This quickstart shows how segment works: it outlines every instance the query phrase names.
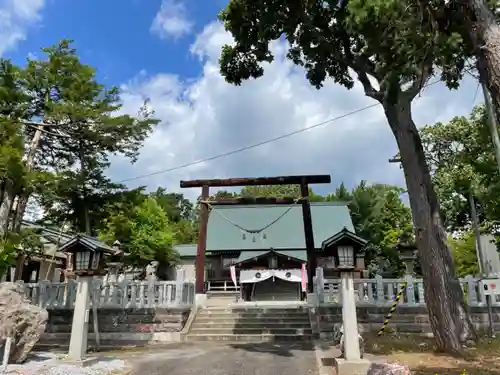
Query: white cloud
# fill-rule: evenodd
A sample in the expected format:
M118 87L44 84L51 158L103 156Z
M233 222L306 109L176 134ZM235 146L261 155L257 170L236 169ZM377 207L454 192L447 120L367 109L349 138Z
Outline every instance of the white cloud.
M178 166L226 152L290 132L301 129L374 103L371 99L365 97L359 84L350 91L329 81L322 90L316 90L305 79L304 72L285 59L285 45L281 42L274 43L273 49L276 53L276 60L266 67L266 74L260 79L247 81L240 88L227 84L219 73L217 62L221 45L232 40L219 23L212 23L205 28L191 48L191 52L197 55L203 65L202 74L197 80L184 80L170 73L151 75L143 72L123 86L124 111L135 113L145 98L149 98L151 104L162 123L147 141L137 164L132 166L121 158L112 164L111 173L115 179L120 180ZM128 182L129 186L147 185L151 189L161 186L178 191L180 179L266 176L296 174L328 173L332 175L333 186L315 187L319 192L331 191L342 182L352 186L361 180L404 185L404 176L398 166L387 162L396 153L397 147L381 107L376 107L288 138L227 157L166 173ZM459 92L449 92L441 83L427 88L413 106L414 119L420 125L430 124L460 114L466 114L470 111L476 87L471 79L465 81ZM199 189L184 190L192 198L199 194Z
M174 0L162 0L160 8L155 17L151 26L151 31L162 38L173 38L175 39L186 35L190 33L194 25L188 17L185 5L181 2Z
M41 20L41 12L44 6L44 0L0 0L0 56L3 56L6 51L15 47L18 42L25 40L28 29Z

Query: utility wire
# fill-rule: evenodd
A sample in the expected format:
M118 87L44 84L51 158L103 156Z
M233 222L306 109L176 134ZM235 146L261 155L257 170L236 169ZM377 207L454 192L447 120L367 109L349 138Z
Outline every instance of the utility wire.
M324 121L301 129L272 138L253 144L249 145L224 153L180 165L166 169L125 179L119 181L116 183L121 183L171 172L218 159L236 154L271 143L311 130L331 123L362 112L380 105L380 103L375 103L358 109ZM433 85L442 81L440 80L436 80L422 87L422 89Z

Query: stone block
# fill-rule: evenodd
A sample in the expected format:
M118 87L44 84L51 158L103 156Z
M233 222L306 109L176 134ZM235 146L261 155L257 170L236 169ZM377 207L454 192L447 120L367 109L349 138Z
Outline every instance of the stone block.
M205 294L195 294L195 305L199 307L205 307L207 303L207 295Z
M368 375L410 375L411 373L410 369L406 366L392 363L378 363L376 364L372 364L368 371Z
M70 365L80 367L89 367L97 363L100 360L96 357L87 357L89 358L84 358L80 360L65 360L61 362L68 365Z
M369 369L371 365L371 362L365 359L348 360L341 358L334 358L335 368L337 372L337 375L367 375Z
M10 354L10 363L21 363L25 361L29 353L39 340L45 329L46 323L48 319L48 311L32 304L24 298L24 285L16 283L5 282L0 284L0 348L8 337L13 338Z

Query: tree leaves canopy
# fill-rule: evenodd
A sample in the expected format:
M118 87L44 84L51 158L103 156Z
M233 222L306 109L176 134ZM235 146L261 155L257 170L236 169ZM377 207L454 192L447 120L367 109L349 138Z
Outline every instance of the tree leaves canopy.
M219 17L235 39L235 44L223 46L220 60L221 72L227 81L238 85L248 78L258 78L265 72L262 63L271 62L274 57L270 48L270 42L285 38L289 44L287 57L297 65L305 68L307 79L318 89L328 77L348 88L352 88L354 83L350 70L354 71L365 90L366 94L381 101L391 85L413 83L405 91L413 98L437 66L441 69L441 78L454 88L462 76L466 60L470 56L469 47L458 33L451 29L447 35L434 33L431 25L421 22L420 11L410 0L393 1L389 0L350 0L347 5L341 5L339 1L300 1L272 0L255 1L247 0L231 0ZM380 85L380 92L373 85L368 76L374 77Z
M110 216L104 220L104 227L101 231L100 235L103 240L109 243L119 240L121 249L125 252L129 254L125 259L131 265L138 267L144 266L153 261L157 261L161 264L169 264L176 261L176 256L172 249L174 241L174 229L169 221L166 213L154 198L148 197L137 205L131 207L126 204L121 204L109 205L107 209L110 213Z
M500 219L500 206L497 198L500 193L500 177L498 173L493 145L488 131L486 114L484 106L477 106L468 117L456 117L446 123L439 123L421 128L421 135L427 159L431 169L434 183L439 193L443 217L447 228L450 232L470 229L470 213L469 197L471 190L475 199L478 216L483 225L494 229Z

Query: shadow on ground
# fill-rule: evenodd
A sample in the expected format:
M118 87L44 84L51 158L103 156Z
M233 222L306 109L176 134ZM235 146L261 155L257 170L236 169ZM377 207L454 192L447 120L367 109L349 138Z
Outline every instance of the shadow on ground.
M301 351L315 351L314 344L311 342L273 342L271 343L247 343L229 344L230 347L234 349L244 350L249 352L258 353L266 353L271 354L282 357L291 357L295 356L296 352Z

